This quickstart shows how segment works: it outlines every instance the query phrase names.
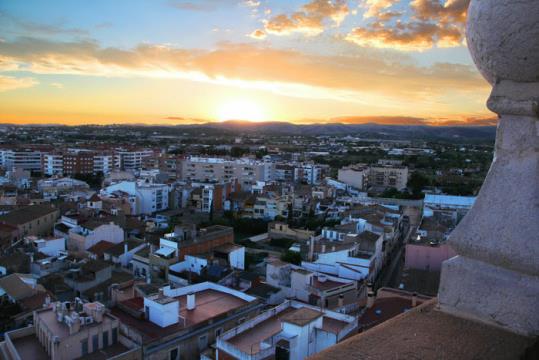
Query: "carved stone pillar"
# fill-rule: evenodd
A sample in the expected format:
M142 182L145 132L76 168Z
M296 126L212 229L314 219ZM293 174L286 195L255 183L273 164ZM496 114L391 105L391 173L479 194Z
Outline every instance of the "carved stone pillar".
M467 43L475 63L482 74L494 87L487 103L488 108L499 115L494 161L474 206L452 234L449 241L458 256L443 263L439 296L439 303L442 311L491 323L525 335L539 335L539 0L472 0L468 12Z

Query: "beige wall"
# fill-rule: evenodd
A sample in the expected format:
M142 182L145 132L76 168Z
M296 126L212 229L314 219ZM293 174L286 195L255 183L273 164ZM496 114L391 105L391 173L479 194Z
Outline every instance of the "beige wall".
M24 236L31 235L41 236L50 234L53 230L54 225L59 216L59 212L60 211L56 210L46 215L35 219L26 223L18 225L19 233Z
M59 336L59 342L54 343L55 336L62 334L58 327L67 327L67 325L57 322L55 315L52 309L46 309L34 313L34 325L36 336L47 352L52 360L69 359L74 359L82 356L82 348L81 341L88 341L88 354L103 348L103 332L108 331L108 346L112 345L112 333L114 328L118 329L118 337L119 335L119 320L108 315L103 316L103 322L81 326L79 332L66 336ZM93 335L98 335L98 349L93 347Z
M369 185L376 186L380 186L396 188L397 190L401 190L406 188L408 179L408 167L372 166L371 165L369 175Z

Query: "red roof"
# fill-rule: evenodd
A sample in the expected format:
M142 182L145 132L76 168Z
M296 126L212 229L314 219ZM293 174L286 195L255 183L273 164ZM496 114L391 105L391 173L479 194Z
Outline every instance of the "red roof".
M105 251L106 251L116 245L112 243L104 240L102 240L97 243L88 249L87 251L93 253L99 257L101 257Z

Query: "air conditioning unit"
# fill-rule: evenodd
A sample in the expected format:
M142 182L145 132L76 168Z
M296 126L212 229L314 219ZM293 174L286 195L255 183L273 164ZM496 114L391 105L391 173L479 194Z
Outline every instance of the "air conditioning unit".
M92 324L94 321L93 317L85 317L85 324Z

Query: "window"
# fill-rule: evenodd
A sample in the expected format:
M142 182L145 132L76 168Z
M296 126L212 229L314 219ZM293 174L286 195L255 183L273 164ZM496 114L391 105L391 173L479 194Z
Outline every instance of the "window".
M97 334L95 334L96 335L93 335L92 339L93 345L93 349L92 347L93 352L97 351L99 348L99 338Z
M108 331L104 331L103 334L103 348L105 348L109 346L109 340Z
M223 332L223 328L219 328L215 330L215 338L216 338L222 334Z
M81 340L81 352L82 356L84 356L88 354L88 338Z
M207 335L203 335L199 337L198 341L198 345L199 351L201 351L207 348L208 342L208 337Z
M117 343L118 337L118 328L113 328L112 331L112 344L113 344Z
M179 357L179 352L178 348L175 348L171 350L169 354L169 360L177 360Z

